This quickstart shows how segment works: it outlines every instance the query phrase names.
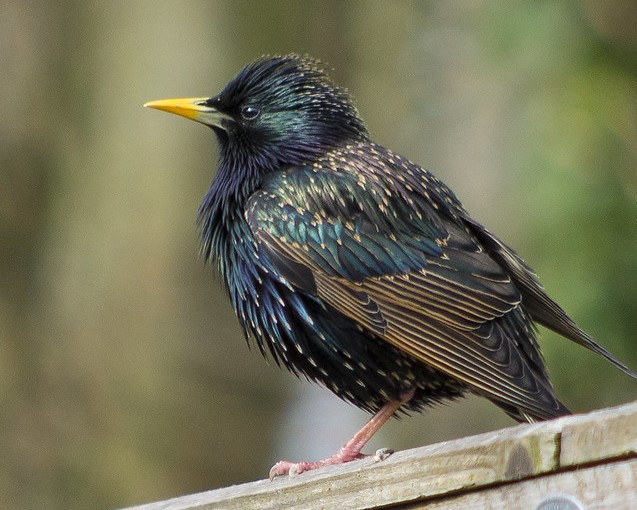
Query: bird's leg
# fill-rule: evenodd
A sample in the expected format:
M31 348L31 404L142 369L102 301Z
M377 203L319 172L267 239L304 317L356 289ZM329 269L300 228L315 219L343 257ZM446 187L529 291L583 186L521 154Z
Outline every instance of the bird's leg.
M293 462L282 460L276 463L271 469L269 473L270 480L286 474L293 476L300 473L326 466L340 464L367 457L371 455L362 454L361 450L378 431L401 406L412 398L414 394L413 389L401 395L400 400L391 401L384 405L350 440L340 448L337 453L323 460L310 462ZM394 452L388 449L379 449L374 456L377 461L383 460Z

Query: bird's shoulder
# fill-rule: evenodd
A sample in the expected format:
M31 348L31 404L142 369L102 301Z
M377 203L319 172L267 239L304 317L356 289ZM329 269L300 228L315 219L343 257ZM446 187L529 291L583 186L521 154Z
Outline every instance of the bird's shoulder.
M449 218L455 220L464 213L461 203L447 186L424 168L381 146L368 141L362 141L334 149L312 162L304 165L286 167L265 176L259 191L252 197L252 201L264 200L268 202L277 199L315 213L345 218L362 213L370 217L377 217L379 228L387 227L394 232L397 226L391 219L400 220L404 216L415 222L429 223L444 234L441 218Z
M259 190L250 197L246 206L246 219L255 238L270 259L277 261L277 270L290 273L292 264L310 271L353 281L424 272L443 274L463 285L482 287L487 280L499 287L515 302L517 290L511 288L508 276L486 253L461 219L462 207L453 194L431 174L408 160L374 144L355 144L329 153L312 164L283 169L268 176Z
M440 206L429 197L423 183L432 176L420 168L377 146L369 144L356 144L332 151L311 164L285 168L270 174L265 178L259 190L250 197L246 205L246 218L256 238L272 250L303 259L306 264L315 265L330 275L356 280L372 276L383 276L420 270L427 264L427 257L442 256L442 247L450 237L449 227L445 225L445 214L439 212ZM420 179L421 189L408 181L416 182L418 172L422 173Z

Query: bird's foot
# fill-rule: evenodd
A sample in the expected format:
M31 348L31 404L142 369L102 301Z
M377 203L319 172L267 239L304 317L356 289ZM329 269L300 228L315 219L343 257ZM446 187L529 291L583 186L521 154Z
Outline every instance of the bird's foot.
M276 477L286 475L294 476L303 472L326 466L346 463L355 460L371 457L373 456L360 453L362 449L372 437L382 426L402 405L410 400L414 394L414 390L412 389L402 394L399 400L390 401L380 408L374 416L334 455L323 460L312 462L301 462L295 463L285 460L280 461L273 466L269 473L270 481ZM374 462L382 461L392 454L393 450L385 448L376 451L373 457Z
M271 469L269 473L270 481L277 477L286 475L295 476L301 473L326 466L342 464L355 460L367 458L373 458L374 463L384 460L394 452L388 448L383 448L376 451L374 455L363 454L358 450L346 447L341 448L338 453L320 461L304 462L294 462L283 460L276 463Z

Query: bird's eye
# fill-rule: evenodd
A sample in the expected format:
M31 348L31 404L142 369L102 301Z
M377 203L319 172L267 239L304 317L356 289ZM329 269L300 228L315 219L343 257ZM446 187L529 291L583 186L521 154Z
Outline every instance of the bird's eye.
M248 120L250 121L255 119L259 116L260 112L261 111L257 108L252 106L244 106L241 110L241 115L243 119Z

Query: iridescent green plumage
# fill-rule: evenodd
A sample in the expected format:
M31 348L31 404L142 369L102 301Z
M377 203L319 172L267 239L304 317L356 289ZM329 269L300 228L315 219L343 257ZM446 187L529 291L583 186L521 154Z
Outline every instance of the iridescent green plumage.
M372 412L409 394L405 408L417 410L428 404L472 392L488 398L517 420L541 420L569 413L553 392L535 337L534 320L600 354L629 375L636 376L585 333L545 293L533 272L515 253L469 216L451 190L426 170L372 142L349 96L329 80L315 60L293 56L263 58L247 66L219 95L196 103L196 108L214 116L214 122L188 114L213 128L221 145L221 164L199 212L205 257L216 260L243 328L263 352L296 373L324 384L342 398Z

